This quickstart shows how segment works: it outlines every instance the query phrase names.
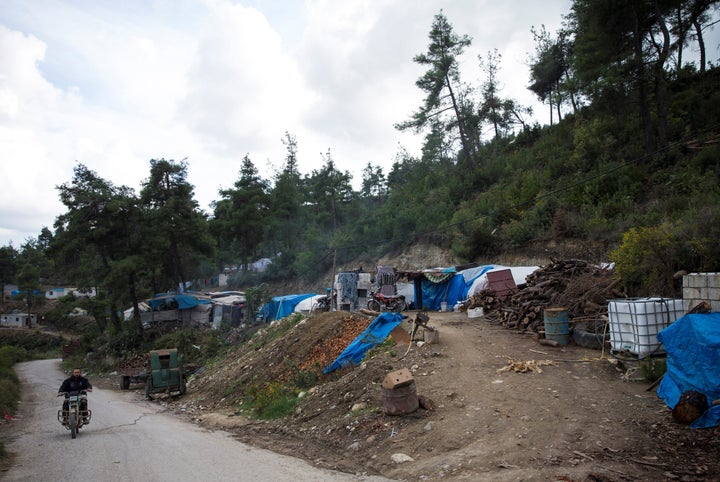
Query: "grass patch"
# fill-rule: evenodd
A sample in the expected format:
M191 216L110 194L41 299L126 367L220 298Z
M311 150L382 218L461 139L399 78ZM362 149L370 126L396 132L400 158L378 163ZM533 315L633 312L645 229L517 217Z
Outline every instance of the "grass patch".
M392 337L388 336L382 343L368 350L363 358L363 362L369 360L382 353L387 353L388 356L393 357L397 356L395 349L397 344Z
M270 382L263 384L254 384L249 387L246 392L247 397L244 401L244 405L251 411L255 417L261 420L269 420L282 418L290 414L293 410L297 403L297 397L295 391L280 383L276 382Z

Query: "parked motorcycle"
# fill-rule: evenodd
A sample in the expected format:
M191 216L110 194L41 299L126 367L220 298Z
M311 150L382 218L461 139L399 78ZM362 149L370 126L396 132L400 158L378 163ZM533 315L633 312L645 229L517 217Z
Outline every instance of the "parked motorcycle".
M407 304L404 295L386 295L372 291L371 290L367 304L367 309L377 312L386 312L384 311L401 312L407 309Z
M58 411L57 416L58 420L66 429L70 430L71 436L74 440L80 428L89 423L93 412L87 408L87 392L83 389L82 391L64 392L65 399L67 402L67 409L64 408ZM85 407L84 411L81 407L81 403Z
M316 302L312 306L311 311L316 312L326 312L332 310L336 295L336 291L332 289L332 292L322 297L318 298Z

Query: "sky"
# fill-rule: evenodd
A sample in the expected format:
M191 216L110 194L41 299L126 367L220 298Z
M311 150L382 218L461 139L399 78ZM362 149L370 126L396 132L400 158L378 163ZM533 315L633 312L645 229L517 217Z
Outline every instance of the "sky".
M138 189L149 175L150 159L185 160L199 207L210 214L210 203L220 199L218 190L231 187L238 178L242 159L247 153L263 178L269 180L282 168L287 150L282 141L287 131L297 139L299 169L302 176L322 167L328 149L337 167L351 174L358 189L367 163L381 167L387 175L400 149L418 156L423 135L397 131L393 125L407 119L421 104L424 95L414 84L426 69L411 60L415 55L426 52L433 17L442 10L457 34L470 36L473 42L462 57L461 74L464 82L478 86L485 80L477 58L496 48L501 56L499 77L502 95L534 108L533 120L547 125L550 116L527 88L529 81L528 57L534 50L531 28L545 25L549 32L555 32L570 9L571 0L516 0L505 2L483 0L244 0L1 0L0 11L0 247L11 243L16 248L37 237L43 227L53 228L54 219L66 210L59 200L57 186L70 182L79 162L115 185Z

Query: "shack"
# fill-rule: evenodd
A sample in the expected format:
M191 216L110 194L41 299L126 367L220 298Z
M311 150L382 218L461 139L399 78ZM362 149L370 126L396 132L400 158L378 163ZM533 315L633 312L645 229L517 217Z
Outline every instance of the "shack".
M147 301L152 310L141 313L141 321L144 328L149 328L159 324L174 323L184 326L205 326L211 323L212 303L210 298L204 295L196 294L187 292L185 293L165 293L157 295L153 298Z
M33 328L37 326L37 314L21 313L15 310L13 313L1 315L0 322L0 326L14 328Z

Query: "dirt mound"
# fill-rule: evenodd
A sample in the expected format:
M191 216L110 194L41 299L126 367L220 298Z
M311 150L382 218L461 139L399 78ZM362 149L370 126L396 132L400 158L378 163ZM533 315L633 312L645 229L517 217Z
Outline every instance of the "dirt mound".
M195 399L201 399L203 405L215 409L238 409L248 389L278 384L298 386L298 377L307 377L306 385L323 379L322 369L330 363L369 325L371 318L347 312L315 313L295 324L292 317L277 321L268 327L257 332L254 337L243 345L239 351L234 352L212 369L203 373L192 382L193 392L200 394Z

